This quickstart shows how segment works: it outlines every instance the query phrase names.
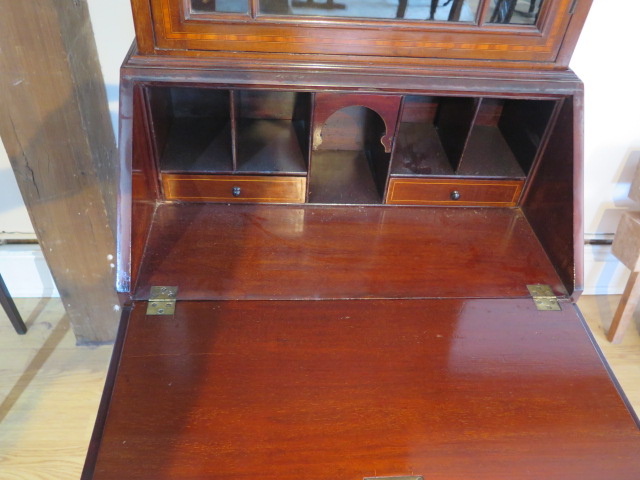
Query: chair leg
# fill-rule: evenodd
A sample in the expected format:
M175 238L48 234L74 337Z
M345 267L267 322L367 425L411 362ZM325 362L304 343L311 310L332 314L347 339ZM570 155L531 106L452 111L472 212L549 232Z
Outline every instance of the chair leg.
M399 0L398 8L397 9L396 18L404 18L407 6L408 0Z
M5 311L15 329L18 334L24 334L27 332L27 328L20 315L11 297L1 276L0 277L0 303Z
M608 340L613 343L620 343L628 326L632 323L633 316L640 299L640 285L639 276L640 272L632 272L626 285L625 290L619 304L610 328L607 335Z

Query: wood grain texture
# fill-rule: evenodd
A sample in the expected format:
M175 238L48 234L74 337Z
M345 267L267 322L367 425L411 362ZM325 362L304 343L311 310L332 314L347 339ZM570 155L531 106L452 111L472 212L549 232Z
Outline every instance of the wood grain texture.
M70 317L71 323L80 342L102 341L114 339L118 315L119 301L113 289L115 246L114 222L115 190L115 145L109 119L103 82L97 58L86 1L64 2L40 1L37 8L23 2L2 2L0 12L0 132L36 233Z
M517 209L422 207L379 207L194 204L161 204L156 211L135 294L137 298L147 298L150 285L180 285L178 299L301 299L344 298L477 297L528 296L526 284L549 283L560 296L565 292L554 269L521 212Z
M538 27L510 25L507 30L501 25L430 24L418 21L406 21L351 19L324 19L320 22L312 18L287 18L271 16L250 17L241 15L227 15L227 19L214 15L183 14L183 3L175 0L136 0L133 5L145 3L151 5L151 18L143 18L137 31L145 48L150 42L155 45L154 53L168 54L179 49L181 55L205 55L220 52L251 52L251 56L274 52L289 54L319 54L367 57L367 63L376 63L379 57L398 57L407 64L415 59L428 60L444 59L448 62L471 60L488 60L501 61L507 68L516 66L518 61L528 64L529 68L534 68L546 62L555 66L556 57L563 43L565 31L571 21L572 33L583 24L588 9L581 8L573 18L570 12L571 0L547 0ZM564 48L561 66L566 66L566 54L573 49L573 44ZM575 33L566 40L574 44L577 39ZM153 23L153 32L149 31L149 21Z
M584 316L594 337L601 349L636 413L640 413L640 370L638 366L640 362L640 334L638 317L635 318L623 339L617 344L612 344L606 337L612 323L612 319L621 300L621 295L582 295L577 304Z
M373 69L370 64L352 56L345 58L333 56L293 56L275 53L261 57L248 59L232 53L219 52L214 59L204 56L195 58L182 55L175 52L164 55L140 55L134 47L124 62L122 73L124 79L151 82L167 86L175 82L185 85L193 86L233 84L235 88L260 88L273 90L353 92L378 94L408 94L483 96L499 96L522 97L532 99L545 99L560 95L571 95L581 88L581 82L571 70L544 70L542 64L538 70L527 69L516 62L505 68L485 63L473 66L456 66L449 63L434 66L429 64L405 64L401 62L389 61Z
M0 315L0 424L0 471L4 480L75 480L79 478L106 373L112 346L78 347L59 299L29 299L17 298L16 302L30 329L26 336L17 336L9 322ZM640 341L637 322L629 330L621 344L613 345L606 340L606 333L619 300L619 296L583 296L578 303L592 332L634 408L640 412ZM593 417L600 418L607 413L600 411L591 411ZM602 450L612 450L613 445Z
M39 298L33 299L17 298L16 303L28 327L27 335L17 336L0 309L0 479L5 480L78 480L80 474L105 377L106 369L112 349L111 345L84 347L78 346L60 298Z
M165 197L168 200L217 202L228 203L304 203L306 195L306 177L260 176L232 175L193 175L163 174L162 179ZM233 189L238 189L236 195Z
M443 178L435 179L415 178L391 178L386 203L400 205L441 205L513 207L517 205L524 181L518 181L447 179ZM458 199L451 198L455 191L460 195Z
M314 150L320 149L323 141L322 134L322 129L331 116L343 108L355 106L363 106L377 113L384 123L385 129L380 141L384 147L386 153L390 153L398 119L400 106L402 98L398 96L370 95L355 93L338 95L325 92L319 92L315 95L312 125L313 145Z
M270 302L178 302L176 317L145 317L145 304L138 304L132 313L94 478L100 480L235 478L354 480L367 476L420 475L433 480L505 478L563 480L637 479L640 474L640 433L612 383L572 305L564 302L562 312L538 312L529 299Z
M638 280L640 273L636 271L632 271L628 280L612 321L611 326L607 334L607 339L616 344L621 342L628 328L632 323L637 306L640 301L640 283Z
M579 295L583 288L584 240L582 221L583 183L583 156L582 152L583 136L582 101L581 94L562 102L555 123L550 130L548 140L541 158L531 174L532 178L524 192L521 203L524 214L536 232L539 239L548 255L556 266L566 288L570 293Z

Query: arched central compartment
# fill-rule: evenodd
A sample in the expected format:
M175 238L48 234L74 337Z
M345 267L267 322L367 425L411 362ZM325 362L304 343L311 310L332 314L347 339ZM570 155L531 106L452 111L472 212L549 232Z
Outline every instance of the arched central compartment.
M331 204L377 204L382 202L389 166L391 154L386 152L382 140L388 133L385 123L378 113L368 107L353 105L338 110L331 114L323 125L318 128L311 155L309 179L309 202Z

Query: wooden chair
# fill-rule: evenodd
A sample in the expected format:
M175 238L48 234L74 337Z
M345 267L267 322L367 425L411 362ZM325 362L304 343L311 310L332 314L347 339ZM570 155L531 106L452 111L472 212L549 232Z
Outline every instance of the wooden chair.
M446 6L453 2L454 2L452 6L449 14L448 21L458 21L460 16L461 8L465 0L446 0L442 6ZM397 9L396 18L404 18L406 11L408 0L399 0L398 8ZM439 5L439 0L432 0L430 4L430 8L428 20L434 20L436 11Z
M618 226L612 248L613 253L631 272L621 299L613 319L612 324L607 335L608 340L614 343L619 343L622 339L626 330L633 319L633 315L640 300L640 212L625 212Z
M0 276L0 303L5 311L15 329L18 334L24 334L27 332L27 328L20 315L6 287L1 275Z
M612 247L612 252L631 272L607 336L612 343L619 343L632 320L637 306L640 301L640 212L625 212L618 225ZM634 178L629 191L629 198L640 204L640 164L636 169Z

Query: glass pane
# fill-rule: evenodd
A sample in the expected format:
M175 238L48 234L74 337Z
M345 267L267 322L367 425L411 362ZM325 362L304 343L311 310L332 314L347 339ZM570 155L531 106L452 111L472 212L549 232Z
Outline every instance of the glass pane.
M195 13L216 13L214 12L223 13L248 13L249 9L248 0L191 0L191 11Z
M543 0L490 0L491 5L487 19L487 23L504 24L533 25L536 24L537 20Z
M420 20L447 22L474 22L480 0L260 0L260 14L299 16L320 16L362 18Z

